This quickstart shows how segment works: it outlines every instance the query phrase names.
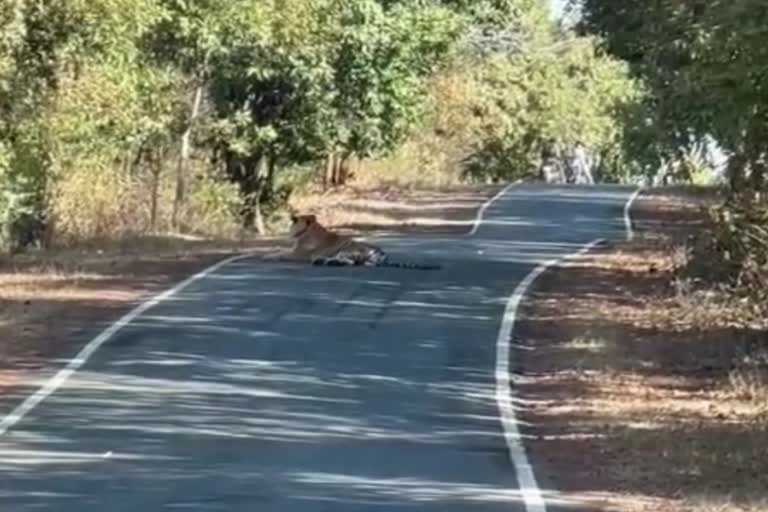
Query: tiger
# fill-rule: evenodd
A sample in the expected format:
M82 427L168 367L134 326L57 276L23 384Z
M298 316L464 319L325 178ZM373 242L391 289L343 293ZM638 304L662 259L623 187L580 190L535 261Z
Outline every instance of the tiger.
M355 266L384 267L421 270L437 270L442 268L440 265L391 260L386 252L378 246L358 241L350 237L341 235L326 228L318 222L315 215L295 215L291 215L291 225L288 236L293 240L294 244L291 249L270 254L264 257L268 260L279 260L310 263L316 266Z

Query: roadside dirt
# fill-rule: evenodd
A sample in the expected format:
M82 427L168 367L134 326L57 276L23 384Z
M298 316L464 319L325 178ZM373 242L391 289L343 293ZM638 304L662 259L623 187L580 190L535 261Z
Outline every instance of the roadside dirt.
M389 187L367 190L343 189L323 194L314 194L294 201L292 205L299 212L316 214L321 222L340 231L353 234L363 232L386 232L391 231L414 233L456 234L468 232L480 205L499 191L499 186L474 187L470 186L455 186L445 190L405 190Z
M39 370L58 365L58 360L73 355L79 347L72 342L85 327L111 321L147 297L230 255L244 250L262 253L286 244L277 237L228 243L194 242L164 238L147 239L95 244L89 247L20 257L0 262L0 395L25 382ZM475 189L467 188L447 190L418 190L403 192L392 190L359 191L347 190L304 198L300 208L318 214L323 223L350 233L377 231L460 233L468 230L480 205L498 191L497 187Z
M525 347L518 355L524 378L515 391L528 404L522 414L534 436L526 443L544 488L557 490L556 496L577 511L660 512L766 512L768 506L768 366L743 366L744 361L768 350L768 327L758 319L746 320L739 305L717 290L698 289L676 278L675 268L685 262L687 238L707 224L707 215L699 208L713 202L710 196L678 190L654 191L642 195L632 213L640 233L634 242L602 249L543 275L525 306L516 341Z

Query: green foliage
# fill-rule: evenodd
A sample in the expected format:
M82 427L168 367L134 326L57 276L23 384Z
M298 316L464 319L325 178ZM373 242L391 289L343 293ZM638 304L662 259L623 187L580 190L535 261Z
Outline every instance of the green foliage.
M459 36L459 19L444 9L439 8L398 6L385 13L375 2L361 2L341 13L342 25L333 37L332 59L333 81L330 85L333 110L330 145L334 148L364 156L392 149L403 140L422 115L420 107L425 99L424 77L430 74L450 48L450 43Z
M527 30L542 31L548 31L552 28L549 19L549 9L547 3L534 0L441 0L441 4L454 8L459 12L467 14L474 23L505 25L512 23L524 26Z
M98 63L118 68L135 60L139 53L132 50L131 39L156 12L151 1L139 2L120 0L71 0L59 2L28 2L8 0L0 8L0 135L4 168L0 174L0 191L6 199L3 204L6 239L4 245L11 248L31 242L32 233L25 233L25 227L50 220L47 204L56 173L72 162L60 160L58 150L87 140L91 144L108 144L102 132L95 128L89 134L85 124L72 124L69 135L50 125L64 102L61 97L74 90L68 88L84 70ZM105 105L79 104L77 108L97 125L107 125L108 119L98 118ZM78 131L83 132L73 139L71 135Z
M768 32L768 5L759 0L709 1L680 2L671 0L656 2L626 2L619 5L609 0L584 0L582 30L599 34L605 38L605 46L612 53L628 61L636 74L644 79L653 97L648 106L656 140L654 145L668 158L675 158L681 149L710 135L743 162L734 169L732 184L738 186L746 175L751 175L755 184L764 187L764 160L768 145L768 75L763 72L768 66L768 53L765 42Z
M392 154L406 146L416 157L413 174L438 167L433 148L441 143L459 141L444 166L466 159L468 173L475 178L503 180L535 169L543 148L550 139L566 145L579 141L622 158L622 114L639 95L620 64L596 52L592 41L555 33L544 4L535 0L289 0L278 2L255 0L63 0L55 2L0 0L0 218L5 245L23 245L41 232L40 223L59 241L176 229L193 230L230 229L239 214L244 225L261 227L273 211L282 207L293 189L292 180L283 178L298 168L318 167L326 159L331 165ZM440 102L440 76L465 80L461 94Z
M236 220L239 213L243 207L243 202L237 184L216 179L210 176L203 175L192 183L188 201L185 208L184 217L189 230L193 233L224 238L233 238L239 231L239 226Z
M641 91L629 77L623 63L599 54L590 39L566 39L557 51L542 50L490 59L477 68L474 77L477 94L471 107L479 134L476 152L466 161L468 174L477 179L491 178L497 180L537 174L543 154L553 143L568 148L580 143L598 153L614 152L621 143L626 112L641 99ZM618 175L603 177L617 179Z
M275 169L318 160L334 153L364 156L393 149L402 141L419 119L425 93L424 80L447 53L460 28L458 17L447 9L420 5L397 5L386 11L374 0L359 2L334 2L315 4L315 10L301 10L301 1L292 4L298 11L289 17L281 10L274 13L278 20L266 32L230 40L227 49L214 55L209 62L209 91L214 114L209 133L214 147L230 178L238 182L246 200L245 223L260 219L260 206L275 205Z
M703 258L710 258L713 251L725 279L751 294L759 306L768 303L768 272L765 259L768 252L766 203L768 148L768 40L768 4L760 0L740 0L625 2L619 4L610 0L584 0L582 30L602 35L609 51L629 62L636 75L644 80L650 93L649 100L645 105L646 127L633 134L636 149L645 147L661 161L670 161L693 180L701 172L696 163L689 158L690 149L710 135L729 153L728 174L731 196L726 204L715 212L715 230L706 234L715 250L704 252Z

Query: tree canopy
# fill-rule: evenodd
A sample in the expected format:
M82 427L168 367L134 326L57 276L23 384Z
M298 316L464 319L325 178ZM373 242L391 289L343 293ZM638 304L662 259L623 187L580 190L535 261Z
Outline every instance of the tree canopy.
M544 3L533 0L290 0L286 1L238 0L65 0L54 2L0 0L0 218L2 245L14 247L53 236L60 241L116 233L198 229L203 215L215 215L219 226L227 215L238 215L245 226L265 229L265 217L291 193L280 177L287 172L319 173L328 185L344 183L349 176L349 161L388 157L427 134L445 133L437 142L463 153L459 167L445 172L467 177L502 180L537 171L542 149L551 139L568 146L579 140L602 154L620 149L625 112L641 95L622 64L602 54L591 39L558 32ZM466 78L463 94L441 105L442 86ZM446 107L471 114L461 126L444 126ZM621 173L605 173L612 180Z
M703 247L713 250L708 260L717 262L718 271L752 293L760 304L765 304L768 292L768 232L766 228L768 213L766 170L768 163L768 47L765 43L768 32L768 4L758 0L700 0L615 3L607 0L584 0L581 31L600 35L608 51L629 63L634 74L647 84L649 95L645 105L647 129L638 131L646 148L652 148L663 158L674 158L690 146L712 139L723 148L728 156L727 171L730 195L726 204L714 211L715 229Z
M736 188L748 174L756 187L764 187L764 160L768 142L766 135L768 116L768 52L764 42L768 32L768 5L757 0L711 1L673 1L616 3L605 0L584 0L581 31L599 34L604 39L606 49L630 64L634 73L646 82L651 92L648 105L658 144L669 154L690 143L710 135L731 154L736 156L730 168L730 178Z

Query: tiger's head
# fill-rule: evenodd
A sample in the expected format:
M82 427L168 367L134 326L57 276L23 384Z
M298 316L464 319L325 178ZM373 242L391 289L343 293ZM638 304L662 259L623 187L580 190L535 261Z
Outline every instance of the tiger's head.
M291 224L289 233L292 238L298 238L307 233L312 229L319 226L315 215L299 215L293 214L291 217Z

